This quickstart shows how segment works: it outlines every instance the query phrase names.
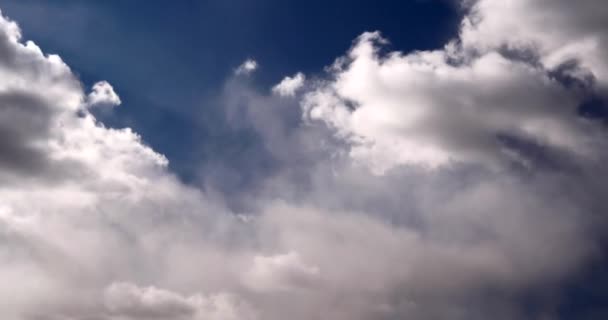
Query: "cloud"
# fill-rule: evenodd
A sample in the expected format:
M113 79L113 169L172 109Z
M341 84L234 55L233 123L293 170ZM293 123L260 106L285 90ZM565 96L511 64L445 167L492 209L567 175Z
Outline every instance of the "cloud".
M582 51L570 67L553 68L553 52L586 34L600 43L605 35L586 23L597 11L560 2L540 14L564 24L559 41L540 40L536 46L515 47L507 28L488 26L491 15L536 12L545 2L540 0L503 7L481 0L465 18L459 38L435 51L381 53L385 41L379 33L366 33L324 74L309 80L292 99L255 90L238 75L228 81L219 100L226 114L214 124L236 135L235 152L210 153L221 166L200 164L205 188L182 184L169 170L167 158L145 145L134 130L107 128L85 106L92 100L114 104L120 100L108 83L100 82L88 95L70 68L57 56L46 55L33 42L22 43L18 26L3 16L0 21L0 197L0 279L0 309L4 318L29 320L74 319L132 320L147 319L351 319L519 319L558 318L562 288L602 252L598 249L606 230L604 194L608 187L599 177L605 176L604 126L577 113L580 104L602 90L602 65L596 50ZM256 63L242 70L254 71ZM547 36L538 28L539 39Z
M457 162L475 162L493 165L502 161L526 161L526 153L503 142L502 137L507 136L517 140L581 156L592 156L600 138L598 125L579 118L577 109L585 99L580 92L566 87L551 77L548 70L526 62L513 60L496 51L491 51L475 58L464 51L446 49L408 54L391 53L383 57L379 56L377 44L386 41L377 33L366 33L359 38L343 62L335 66L335 80L307 94L304 109L308 119L322 121L335 128L338 134L353 143L352 156L369 164L379 173L395 165L410 164L435 168ZM466 63L452 64L450 60L466 60Z
M288 290L304 286L308 286L310 282L315 281L320 272L318 267L310 266L305 264L300 256L297 252L292 251L286 254L270 256L255 256L253 260L253 265L244 281L250 285L254 290L267 291L279 291Z
M247 59L236 69L235 74L240 75L248 75L252 73L258 69L258 64L256 60L251 59Z
M113 318L120 319L161 319L172 320L185 319L234 320L255 319L254 311L248 306L241 303L233 297L228 295L217 295L207 298L198 294L186 297L173 292L152 287L139 287L130 283L114 283L106 289L104 294L105 304Z
M546 69L553 69L571 61L577 61L579 69L587 74L591 74L605 89L608 75L608 66L602 54L608 46L608 36L605 31L607 26L606 17L608 13L605 6L594 0L585 0L575 3L563 0L554 1L542 0L527 1L519 0L503 3L486 0L472 1L471 14L465 18L461 32L462 44L467 48L484 52L495 50L500 47L518 50L532 50Z
M297 91L303 87L305 81L305 77L303 73L298 73L291 77L285 77L279 84L275 85L272 89L273 93L278 94L276 95L287 97L295 95L296 91Z
M101 81L94 84L92 90L89 94L87 99L87 103L89 107L112 107L120 105L122 103L120 98L114 91L113 87L109 83L105 81Z
M160 252L158 245L176 235L175 231L189 232L176 226L188 219L203 220L192 224L212 226L224 218L212 213L224 210L201 195L199 191L185 186L166 170L168 160L141 142L141 138L129 128L113 129L105 127L84 106L87 100L81 84L69 68L57 55L45 55L33 42L21 43L19 30L13 22L0 17L0 46L4 53L0 57L0 124L1 138L0 175L2 186L0 193L0 275L11 278L0 290L2 316L13 319L43 319L103 317L104 310L101 305L103 289L114 281L115 276L136 279L135 273L157 278L163 268L144 267L144 261L153 258L143 251ZM102 82L93 88L92 99L97 102L118 102L109 84ZM157 227L173 225L162 231ZM179 213L180 218L166 213ZM153 231L154 237L143 236Z
M82 95L79 90L80 84L72 74L68 66L56 55L44 56L39 48L33 42L28 42L24 45L20 44L21 34L19 29L15 23L6 19L0 19L0 51L3 58L0 65L2 72L2 79L0 79L0 102L2 106L0 113L0 167L8 168L21 174L29 172L33 174L41 174L52 159L48 158L44 142L48 135L54 135L57 122L65 110L77 110L82 100ZM13 174L5 171L0 176L4 179L10 178Z

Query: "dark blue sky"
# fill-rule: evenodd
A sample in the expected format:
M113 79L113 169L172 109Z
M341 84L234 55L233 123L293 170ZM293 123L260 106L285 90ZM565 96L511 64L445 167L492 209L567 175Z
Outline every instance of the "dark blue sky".
M255 85L265 88L298 71L310 74L318 73L349 48L352 41L364 31L380 30L391 42L392 49L406 51L438 47L455 34L460 19L458 9L448 1L433 0L419 1L388 0L382 1L341 0L333 1L236 0L178 1L125 1L121 0L89 1L0 0L0 5L5 14L19 22L27 39L32 39L48 52L57 53L78 73L85 84L89 85L102 78L113 84L123 101L123 105L111 114L100 115L105 124L118 127L131 126L155 149L167 155L174 170L187 180L191 178L197 165L207 157L192 151L189 146L204 144L207 136L232 135L226 132L216 133L196 118L217 118L218 107L212 102L236 66L247 58L255 58L262 66L255 76ZM226 137L225 141L236 141L235 137Z

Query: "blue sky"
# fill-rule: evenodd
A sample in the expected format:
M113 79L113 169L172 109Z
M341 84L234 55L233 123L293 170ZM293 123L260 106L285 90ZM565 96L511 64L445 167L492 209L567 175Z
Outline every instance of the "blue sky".
M465 320L604 320L608 315L607 251L608 133L608 6L596 0L476 0L346 1L212 0L154 1L0 0L0 280L0 318L23 320L330 320L446 319Z

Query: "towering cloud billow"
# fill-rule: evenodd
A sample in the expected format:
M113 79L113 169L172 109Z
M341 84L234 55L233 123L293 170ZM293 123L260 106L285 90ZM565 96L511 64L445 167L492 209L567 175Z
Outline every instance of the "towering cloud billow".
M355 158L365 158L378 172L397 164L415 164L433 168L453 162L481 162L494 164L507 156L525 163L527 154L509 146L509 141L525 141L564 152L592 158L603 137L596 123L577 117L578 110L591 93L602 90L604 61L590 57L602 54L603 34L596 35L601 26L587 32L585 41L595 43L594 50L573 49L574 53L566 54L567 46L577 47L573 39L556 39L549 42L533 25L528 28L524 17L524 29L533 33L513 38L508 22L520 21L513 16L542 15L536 19L553 21L562 18L527 8L529 1L516 1L503 4L481 1L472 7L470 15L463 22L462 37L450 43L442 50L417 52L406 55L394 52L380 57L379 48L385 40L377 33L365 33L358 39L346 58L338 61L334 67L334 81L324 84L317 90L307 95L304 105L307 118L322 120L355 145L351 152ZM568 29L567 19L561 19L561 29ZM579 86L564 84L566 77Z
M167 158L145 145L133 130L106 128L91 112L92 108L119 106L122 101L108 82L97 82L89 93L59 56L45 54L32 42L23 43L18 26L6 17L0 17L0 280L0 316L11 320L123 320L376 319L561 319L560 306L567 298L562 288L602 254L601 241L605 237L604 170L606 126L599 120L581 115L580 108L590 99L605 99L608 69L604 55L608 39L608 8L596 1L466 1L467 10L458 35L443 48L432 51L383 53L387 40L378 32L364 32L326 74L306 77L300 72L261 94L248 86L241 75L254 71L257 63L244 63L225 88L226 130L248 130L257 140L247 166L236 166L232 173L201 165L207 191L182 183L169 171ZM257 170L254 182L232 193L214 182L240 174L239 170ZM258 163L272 162L272 170Z
M302 73L298 73L292 77L286 77L278 84L272 89L273 93L277 94L281 96L294 96L296 92L303 86L306 77Z

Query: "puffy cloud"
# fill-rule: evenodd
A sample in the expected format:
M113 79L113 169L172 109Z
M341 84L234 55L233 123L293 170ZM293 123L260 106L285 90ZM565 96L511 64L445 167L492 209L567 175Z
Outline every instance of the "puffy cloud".
M530 50L535 53L542 64L549 69L554 69L563 64L575 61L584 74L591 74L605 87L608 80L608 65L603 54L608 47L608 35L606 34L608 9L598 1L586 0L574 2L563 0L554 1L546 0L519 0L504 2L485 0L472 1L471 14L465 18L461 32L462 43L466 47L483 52L491 51L501 47L519 50Z
M276 94L282 96L288 97L290 96L294 96L297 91L303 87L305 81L305 77L303 73L298 73L291 77L286 77L279 83L273 87L272 91Z
M107 106L111 107L120 105L122 103L120 98L115 92L113 88L109 83L105 81L94 83L91 93L88 94L87 104L92 107L102 106Z
M199 294L186 297L173 292L152 287L139 287L130 283L114 283L105 290L105 304L114 319L159 319L174 320L183 319L236 320L255 319L254 311L247 305L240 302L231 296L223 294L209 297L204 297Z
M73 111L79 108L83 98L79 83L65 63L56 55L44 56L39 48L33 42L28 42L24 45L19 43L21 35L17 25L10 20L0 19L0 50L2 58L0 64L0 71L2 75L0 82L0 103L2 107L0 111L0 167L12 169L10 171L4 170L0 174L3 180L12 175L11 171L25 173L40 174L51 159L45 150L46 146L44 142L48 136L56 133L59 121L63 113Z
M196 234L181 227L189 219L193 225L207 225L211 230L222 219L232 220L230 216L221 217L222 208L208 200L197 190L185 186L166 170L168 160L142 143L140 137L130 129L111 129L98 122L86 107L88 101L80 83L68 67L58 56L46 55L33 43L21 44L17 25L2 16L0 22L0 46L5 54L0 55L0 130L2 134L0 164L0 240L0 275L7 280L0 290L1 309L4 317L15 319L45 319L103 317L104 309L100 305L103 288L114 281L114 277L137 280L137 275L158 279L164 267L142 267L153 260L162 261L161 257L154 258L146 253L162 252L162 243L173 242L178 235ZM108 101L110 85L102 82L96 86L91 97L98 102ZM190 240L196 247L204 240Z
M606 129L577 115L577 108L596 87L583 78L599 70L590 54L576 58L589 70L565 69L581 83L572 87L562 81L548 62L531 61L524 51L486 42L484 22L497 10L517 8L524 2L512 1L513 7L493 9L490 2L480 1L465 19L460 38L438 51L381 54L379 48L385 40L376 33L362 34L345 57L338 59L328 77L301 88L302 100L255 92L236 77L225 86L226 128L247 131L260 142L234 169L251 171L257 182L231 193L217 186L234 172L203 166L202 176L218 175L202 191L179 181L167 168L168 159L145 145L133 130L107 128L85 107L93 94L103 102L119 101L103 82L88 96L70 69L57 56L45 55L33 42L22 43L17 24L0 17L0 131L0 195L0 279L0 309L5 318L31 320L80 319L127 320L152 319L382 319L520 319L557 318L560 288L597 253L599 239L605 235L605 182L597 179L607 173L595 160L606 160L601 141ZM568 17L565 1L546 14ZM551 46L542 44L533 56L550 57ZM590 31L565 19L563 29ZM507 37L496 27L496 39ZM529 299L536 301L534 310L529 309ZM222 163L236 160L229 154Z
M248 75L252 73L257 70L258 66L258 64L256 60L251 59L247 59L236 69L235 73L238 75Z
M497 51L489 51L476 56L450 46L443 50L420 52L405 55L395 52L380 57L378 45L386 41L377 33L366 33L359 38L345 59L340 59L334 67L335 81L329 81L307 95L303 106L307 119L323 121L335 129L338 135L352 144L351 156L368 164L380 173L399 164L419 165L434 168L460 162L494 165L506 161L528 163L527 154L518 148L521 144L527 144L584 157L592 158L601 138L598 124L578 117L578 109L586 97L578 88L568 88L552 77L550 71L527 61L513 60Z
M326 79L317 81L303 92L302 108L306 123L284 128L281 121L289 118L289 108L276 108L278 98L266 97L235 87L228 96L241 95L233 105L248 105L243 111L254 130L264 138L265 146L286 168L268 178L261 191L288 202L279 205L263 202L263 215L255 224L262 228L263 243L279 252L294 251L303 256L308 265L319 267L321 280L307 287L311 295L288 293L273 310L283 316L303 306L320 310L333 319L411 318L418 319L482 319L490 316L502 319L558 318L556 297L542 293L548 287L558 287L597 252L599 241L606 232L601 195L607 188L592 177L606 174L599 164L606 156L604 149L605 126L578 114L580 106L602 88L588 77L602 66L579 68L591 64L582 57L575 64L558 67L539 61L544 46L514 46L506 41L489 47L465 39L470 19L483 32L484 19L474 10L465 19L460 37L439 50L407 53L382 53L382 45L387 42L379 33L364 33L344 57L338 58ZM523 307L531 295L537 301L537 314ZM561 248L576 246L576 254L560 253ZM371 167L377 175L369 174L359 163ZM323 135L326 128L333 130L333 137Z

